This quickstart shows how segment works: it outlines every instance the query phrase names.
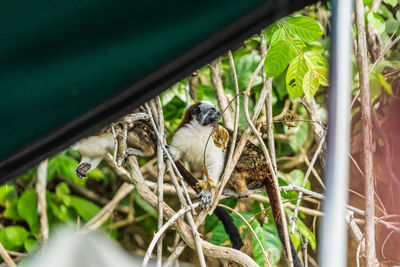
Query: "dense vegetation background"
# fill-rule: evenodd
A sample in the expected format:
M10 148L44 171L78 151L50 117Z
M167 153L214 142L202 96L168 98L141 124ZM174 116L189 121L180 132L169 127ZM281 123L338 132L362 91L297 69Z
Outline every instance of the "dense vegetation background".
M268 50L263 68L252 85L249 106L251 113L267 78L272 78L272 110L274 118L275 155L280 186L295 185L323 194L325 186L322 178L324 171L323 155L319 157L315 165L310 164L321 139L321 131L326 131L328 86L328 68L330 33L330 5L317 4L278 21L263 31L263 36L255 35L244 42L239 48L232 52L238 78L240 92L244 91L257 67L263 59L262 39L265 38ZM88 180L76 178L75 169L80 159L80 154L69 148L48 160L46 198L50 237L55 226L66 224L77 228L81 227L99 212L101 208L111 200L123 181L106 162L102 162L98 168L90 172ZM388 119L382 109L400 96L400 50L397 43L388 51L383 50L399 35L400 9L397 0L371 1L365 0L365 20L369 29L369 55L371 64L377 62L370 74L371 103L381 123L385 123ZM37 196L35 186L37 182L37 167L0 188L1 213L0 218L0 241L15 261L19 262L38 247L40 236ZM187 106L196 100L208 100L219 106L219 102L216 96L218 81L222 82L225 97L229 102L235 98L234 78L228 57L224 55L173 86L160 96L165 119L166 135L170 138L180 122ZM157 212L134 190L120 202L106 222L100 228L130 252L143 255L157 229ZM248 220L268 254L272 257L274 265L286 265L285 261L281 259L282 250L265 192L239 201L233 197L222 200L223 204L235 209ZM306 258L310 265L318 266L316 255L318 251L317 237L319 219L322 215L320 199L303 196L292 240L302 258ZM352 111L353 125L352 153L354 157L352 165L352 190L363 196L362 179L355 169L360 163L360 107L356 98ZM213 215L206 217L204 225L200 228L203 238L216 245L230 246L229 239L217 218ZM246 252L261 266L265 266L265 258L259 245L244 222L235 213L231 214L247 246ZM157 181L157 159L139 158L141 171L146 180ZM299 194L295 191L281 191L289 220L293 215ZM388 214L399 214L397 206L386 201L395 201L395 191L391 191L378 205ZM384 250L384 242L390 233L384 232L385 236L377 246L383 247L377 258L383 262L399 262L398 256ZM255 125L266 141L267 135L266 116L267 102ZM164 242L164 254L168 255L168 248L174 246L175 231L168 231ZM179 209L179 202L173 192L167 191L164 199L171 207ZM359 88L357 65L354 55L353 95L357 96ZM187 249L179 260L192 263L197 258L194 251ZM349 264L354 265L357 245L350 242ZM239 133L243 132L247 123L241 111L239 122ZM376 136L375 141L381 148L390 137ZM361 201L350 194L352 203L359 208L363 208ZM362 230L363 224L362 215L356 221ZM305 174L310 167L311 172L304 186ZM212 266L218 262L210 258L206 261ZM233 105L226 112L233 114ZM257 144L256 138L250 137L251 141ZM243 94L239 98L243 104Z

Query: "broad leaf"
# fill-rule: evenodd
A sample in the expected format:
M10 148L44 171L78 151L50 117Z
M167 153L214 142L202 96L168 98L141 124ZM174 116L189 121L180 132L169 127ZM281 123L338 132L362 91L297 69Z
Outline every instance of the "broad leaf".
M289 32L300 39L300 40L308 43L316 41L323 35L323 31L321 25L315 20L309 17L301 16L297 16L299 17L289 17L284 25L288 30Z
M289 51L289 47L287 42L283 40L273 43L267 53L264 65L267 76L268 77L272 77L276 76L285 70L285 69L289 63L290 58Z
M32 189L25 191L21 196L18 201L17 207L19 216L25 220L28 224L32 233L36 235L38 234L38 222L37 205L37 201L35 193L33 189Z
M383 18L379 15L371 11L370 11L367 16L368 25L369 25L376 29L379 34L381 34L385 32L385 22Z
M280 259L281 253L281 243L275 227L270 224L264 224L262 228L259 224L254 229L258 238L260 241L270 260L272 259L274 265L278 263ZM254 258L257 263L261 266L265 266L266 260L257 240L253 235L252 240L252 246Z
M304 94L303 87L303 80L304 76L308 70L308 67L304 59L300 56L300 55L295 58L291 62L287 71L286 80L286 84L287 92L288 90L290 96L294 99Z
M0 230L0 242L4 247L6 249L11 250L15 250L17 251L21 249L27 239L29 235L29 233L24 227L20 226L7 226Z
M29 253L35 250L38 246L38 241L34 239L30 238L29 237L26 241L25 239L24 246L25 250Z
M310 99L312 98L318 89L319 87L319 82L317 77L313 71L309 70L305 75L303 79L303 89L306 96Z
M82 217L85 221L89 221L92 217L100 211L100 207L93 203L85 199L75 196L71 196L71 206L76 210L80 217Z
M383 2L392 6L393 7L394 7L398 4L398 0L383 0Z

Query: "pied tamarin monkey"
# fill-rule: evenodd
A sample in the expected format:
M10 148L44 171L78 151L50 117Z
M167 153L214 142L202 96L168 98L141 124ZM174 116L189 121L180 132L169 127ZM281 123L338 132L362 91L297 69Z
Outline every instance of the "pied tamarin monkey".
M76 168L76 175L80 178L86 178L89 172L97 167L106 154L113 153L115 146L115 140L110 126L108 126L96 133L79 141L70 147L73 149L79 151L82 157L80 162ZM127 154L130 154L150 158L155 156L157 149L157 138L153 128L148 117L147 119L137 120L128 125L127 138ZM232 247L239 250L243 245L243 243L237 228L233 223L233 220L227 211L220 207L216 207L214 213L222 222L225 230L229 236L232 244ZM201 194L202 190L195 186L197 181L183 166L180 162L176 162L176 164L183 177L187 179L188 184L191 185L196 192ZM133 112L136 113L144 110L137 109Z
M171 145L168 149L171 155L175 161L182 159L186 160L194 171L200 172L204 172L203 162L206 166L210 177L217 184L224 169L230 147L230 141L225 152L216 146L212 140L207 141L215 124L220 120L221 114L213 104L207 101L201 101L191 106L187 109L183 119L173 137ZM237 163L226 186L235 190L239 197L246 197L248 194L248 187L253 187L258 184L264 185L268 194L273 215L280 239L285 249L284 230L281 221L281 214L276 196L277 190L274 185L267 163L263 153L260 148L248 141ZM208 209L211 204L211 192L203 189L198 195L204 209ZM302 266L291 239L290 242L293 258L294 266L298 267ZM232 131L228 131L232 136ZM207 146L205 151L206 142Z

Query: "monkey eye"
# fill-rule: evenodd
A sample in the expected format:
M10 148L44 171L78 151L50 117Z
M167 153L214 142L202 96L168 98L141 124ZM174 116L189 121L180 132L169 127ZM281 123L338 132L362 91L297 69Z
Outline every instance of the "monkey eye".
M192 112L195 116L196 115L200 113L200 108L196 106L197 107L194 107Z

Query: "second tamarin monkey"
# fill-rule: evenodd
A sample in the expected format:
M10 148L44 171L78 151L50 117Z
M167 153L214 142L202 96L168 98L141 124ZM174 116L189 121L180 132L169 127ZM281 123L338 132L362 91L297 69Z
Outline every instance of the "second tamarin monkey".
M212 140L207 142L215 124L220 120L221 114L213 104L207 101L201 101L189 107L186 111L183 119L173 137L169 151L174 160L186 160L194 172L204 172L204 167L207 168L210 178L217 184L221 176L225 166L230 143L226 152L216 146ZM281 221L281 215L276 195L277 189L274 185L265 157L260 148L248 141L242 153L228 182L227 186L234 189L240 198L248 195L248 186L254 184L264 185L269 198L274 219L282 245L285 247L284 236L284 230ZM211 192L207 190L202 190L198 195L204 209L208 209L211 204ZM294 265L296 267L302 266L302 265L292 242L290 242Z

